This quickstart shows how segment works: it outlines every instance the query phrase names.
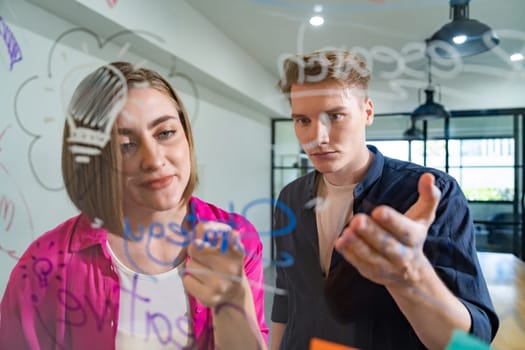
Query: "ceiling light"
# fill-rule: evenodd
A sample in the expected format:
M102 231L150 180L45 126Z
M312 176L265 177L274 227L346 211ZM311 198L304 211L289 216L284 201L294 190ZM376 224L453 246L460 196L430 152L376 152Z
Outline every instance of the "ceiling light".
M452 39L455 44L462 44L467 40L467 36L465 35L458 35L454 37Z
M309 21L310 24L314 26L321 26L324 22L324 18L320 16L316 15L317 16L312 16Z
M428 63L428 84L424 91L426 95L425 103L417 107L411 115L412 121L433 119L448 118L450 117L450 114L441 104L434 102L434 88L432 84L431 75L431 57L427 53ZM427 45L429 43L427 39Z
M510 60L514 62L516 61L520 61L524 59L524 55L520 53L515 53L510 56Z
M321 13L323 10L323 6L321 5L315 5L314 8L314 12L317 13Z
M415 120L443 119L449 117L450 117L450 113L445 110L444 106L438 103L434 102L433 95L434 97L434 89L431 87L427 87L424 91L426 95L425 103L421 105L415 109L411 116Z
M444 25L430 37L430 43L434 53L442 57L450 57L456 54L460 56L471 56L491 49L499 44L499 39L489 26L473 19L469 19L469 4L470 0L450 0L450 17L452 21Z
M406 130L403 134L403 139L406 140L422 140L424 139L424 135L422 130L418 129L415 125L415 119L411 117L411 124L410 128Z

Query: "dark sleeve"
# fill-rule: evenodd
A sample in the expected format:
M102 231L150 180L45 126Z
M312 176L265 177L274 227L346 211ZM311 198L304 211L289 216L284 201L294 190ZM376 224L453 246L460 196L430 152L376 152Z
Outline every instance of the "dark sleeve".
M276 254L277 256L275 261L272 261L272 265L276 265L276 280L275 284L278 291L274 294L271 318L272 322L287 323L288 317L288 297L287 293L288 289L287 285L286 276L284 269L286 267L279 266L279 257L282 253L287 251L285 245L286 237L290 234L280 235L273 237L273 233L284 227L288 224L286 214L277 206L274 210L274 216L272 226L272 237L275 241ZM279 197L279 202L284 204L283 199L283 193ZM279 291L285 291L285 293L279 293Z
M273 301L271 318L272 322L287 323L288 317L288 295L279 294L275 293ZM285 276L283 275L282 268L276 268L277 273L276 280L276 287L281 290L287 290L286 285Z
M436 183L443 194L436 213L436 219L430 228L428 236L424 246L424 252L445 284L467 308L472 320L470 332L475 336L489 343L493 340L499 325L499 321L494 309L483 274L481 270L475 245L475 236L473 224L467 201L459 186L455 180L449 177L437 179Z

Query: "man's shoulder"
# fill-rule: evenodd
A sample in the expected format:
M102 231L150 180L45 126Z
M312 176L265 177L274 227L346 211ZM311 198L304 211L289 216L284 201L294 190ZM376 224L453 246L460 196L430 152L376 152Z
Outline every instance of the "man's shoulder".
M292 194L303 193L308 194L313 188L315 180L316 171L312 171L306 174L305 174L285 185L281 191L281 195Z
M449 174L439 169L425 166L411 162L387 157L385 157L383 172L384 179L387 180L395 178L405 182L415 181L417 183L421 175L425 173L430 173L434 176L436 184L439 188L446 183L455 182L455 179Z

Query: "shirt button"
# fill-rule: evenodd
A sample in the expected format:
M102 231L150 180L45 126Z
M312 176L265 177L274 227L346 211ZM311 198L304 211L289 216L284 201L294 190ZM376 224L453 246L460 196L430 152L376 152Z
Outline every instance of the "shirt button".
M114 322L115 321L111 320L111 325L112 329L114 326Z

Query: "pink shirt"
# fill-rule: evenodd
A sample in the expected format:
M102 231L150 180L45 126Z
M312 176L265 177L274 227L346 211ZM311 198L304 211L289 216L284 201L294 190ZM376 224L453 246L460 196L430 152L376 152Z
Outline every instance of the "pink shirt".
M88 218L82 214L66 221L41 236L31 244L12 271L0 308L0 349L114 349L119 313L120 287L119 280L106 246L107 230L93 228ZM264 291L256 286L263 284L262 245L254 226L238 214L232 215L193 196L189 202L198 221L219 221L231 224L240 232L242 242L246 250L244 267L247 278L254 283L252 289L258 326L267 343L268 330L264 318ZM193 349L214 349L212 315L212 310L202 305L190 295L189 302L195 340Z

